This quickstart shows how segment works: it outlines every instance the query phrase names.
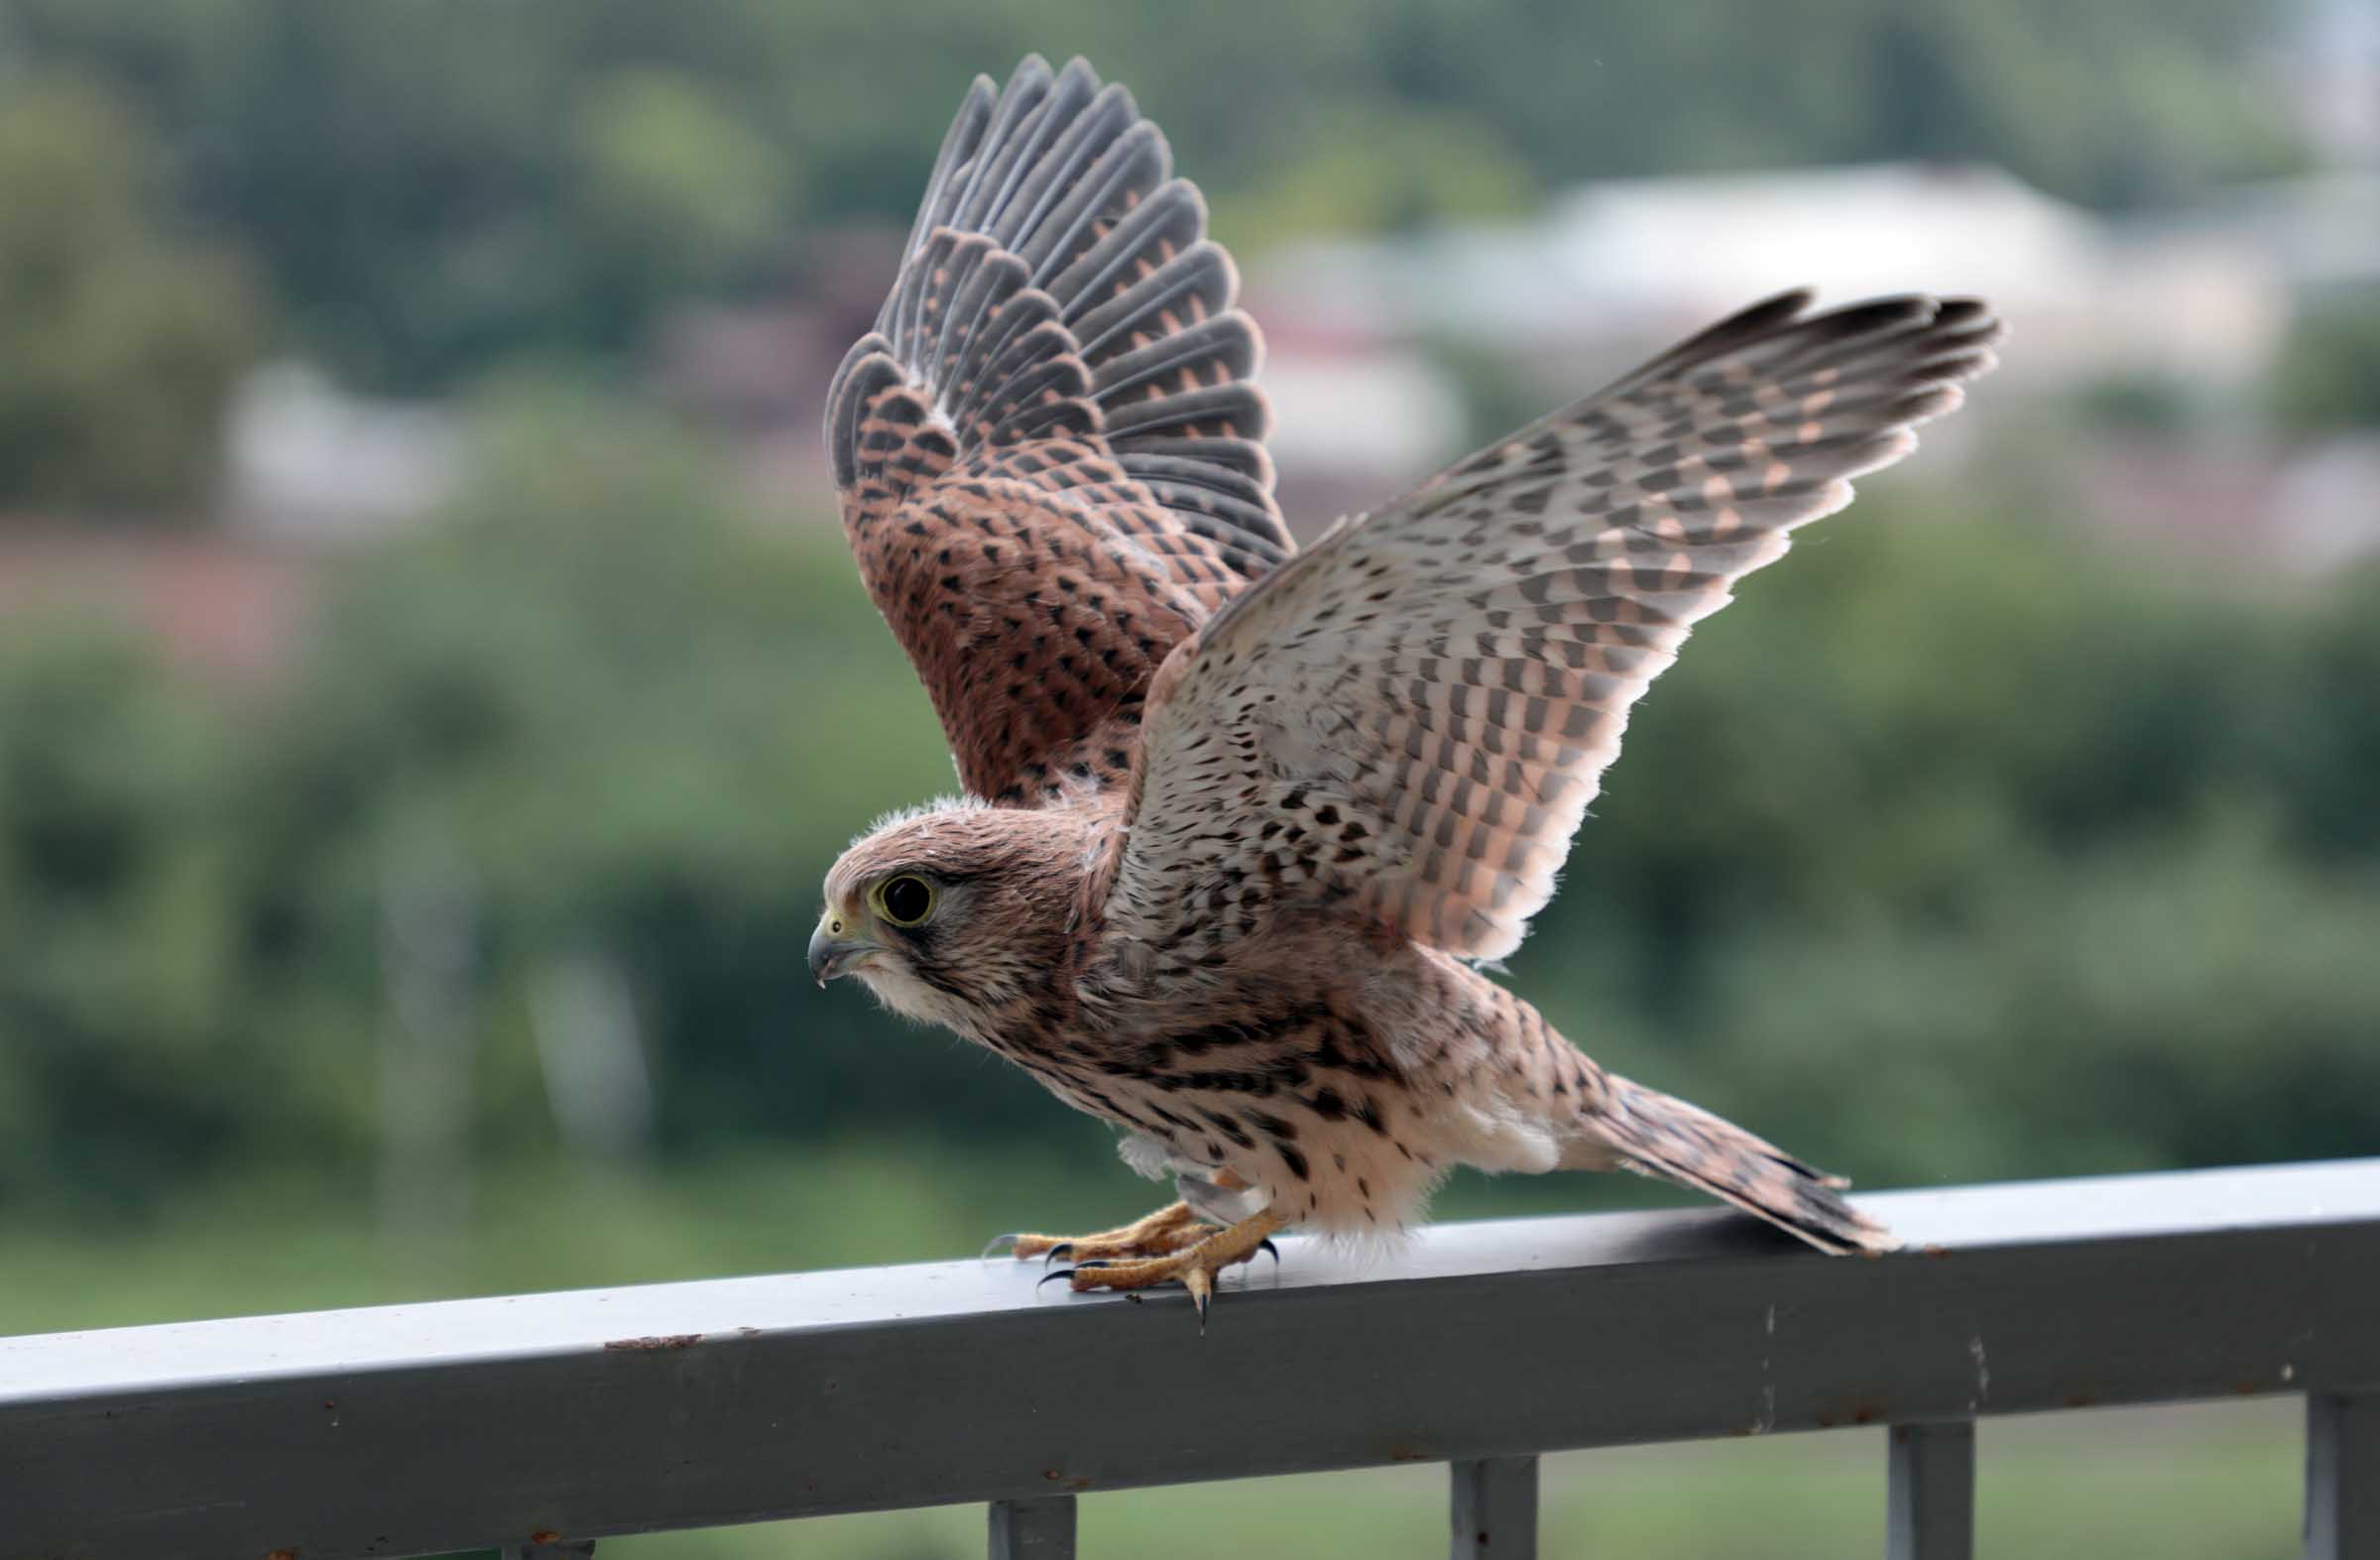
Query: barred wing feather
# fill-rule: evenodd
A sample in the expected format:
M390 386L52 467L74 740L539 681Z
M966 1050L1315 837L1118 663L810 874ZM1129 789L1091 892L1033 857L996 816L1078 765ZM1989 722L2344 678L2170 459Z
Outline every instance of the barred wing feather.
M1334 533L1238 599L1168 660L1151 693L1124 844L1111 864L1109 926L1187 967L1212 958L1288 906L1346 902L1396 932L1459 956L1493 959L1512 950L1543 903L1636 700L1674 658L1694 623L1727 603L1736 580L1785 553L1791 531L1847 503L1850 478L1897 461L1914 447L1913 425L1958 406L1963 383L1989 369L2000 326L1979 301L1902 297L1813 314L1799 292L1752 306L1654 360L1615 384L1452 467L1406 497Z
M825 435L847 534L868 588L933 696L967 789L991 800L1036 802L1058 794L1070 780L1124 780L1145 689L1162 659L1229 599L1292 551L1273 499L1265 402L1253 384L1261 338L1234 302L1239 282L1229 255L1205 237L1205 205L1194 185L1172 177L1165 139L1121 86L1104 86L1079 59L1054 74L1034 57L999 92L979 77L944 140L895 284L875 325L849 352L830 387Z

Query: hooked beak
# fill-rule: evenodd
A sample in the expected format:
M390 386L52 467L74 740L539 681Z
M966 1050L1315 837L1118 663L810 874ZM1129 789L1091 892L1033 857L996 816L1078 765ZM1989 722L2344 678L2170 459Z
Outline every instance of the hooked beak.
M869 955L882 951L880 944L866 940L832 938L823 924L813 933L808 945L809 970L822 988L828 981L847 973Z

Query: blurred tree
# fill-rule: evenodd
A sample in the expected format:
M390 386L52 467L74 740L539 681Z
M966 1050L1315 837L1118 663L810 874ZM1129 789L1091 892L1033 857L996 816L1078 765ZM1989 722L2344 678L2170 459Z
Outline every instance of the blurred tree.
M350 575L323 610L321 653L279 727L258 840L289 935L275 960L290 979L369 991L383 842L429 819L467 862L479 888L486 1120L542 1119L527 1006L553 965L591 951L625 973L654 1057L660 1147L675 1150L757 1135L821 1134L846 1121L936 1113L942 1122L1009 1125L1031 1085L985 1089L985 1068L963 1064L923 1075L875 1016L814 991L802 959L825 868L874 811L951 783L931 710L853 576L839 537L824 528L765 526L735 501L701 448L659 419L558 386L510 384L487 403L478 477L438 531L391 549Z
M2075 422L2094 431L2173 439L2185 434L2202 409L2194 404L2191 385L2170 375L2154 373L2127 373L2100 378L2080 387L2068 398Z
M789 180L774 168L775 152L687 76L648 70L616 75L598 84L581 107L576 137L573 223L600 241L598 253L615 274L612 285L632 298L711 285L777 236Z
M620 972L653 1061L657 1152L680 1157L756 1140L905 1128L1099 1152L1100 1129L1049 1104L1021 1074L953 1041L905 1032L844 992L813 992L801 960L824 868L872 814L950 783L932 715L828 527L769 524L748 512L704 449L654 416L563 388L513 383L484 406L478 472L442 526L338 563L302 677L239 724L114 642L0 626L0 1190L23 1201L139 1192L192 1163L289 1156L353 1169L372 1139L389 865L423 837L441 840L473 883L471 1143L491 1154L553 1143L533 1015L555 970L590 958ZM1884 482L1709 625L1641 710L1556 900L1515 961L1515 983L1605 1061L1737 1114L1868 1178L1919 1178L2348 1151L2380 1130L2380 991L2360 950L2380 909L2380 840L2368 780L2380 761L2380 648L2366 576L2303 598L2268 597L2014 517L2055 503L1998 491L1948 508Z
M903 222L958 90L1027 49L1088 56L1163 121L1237 243L1499 211L1576 178L1893 157L1993 160L2070 196L2113 205L2169 198L2289 158L2240 60L2275 22L2254 0L2118 0L2083 12L2043 0L1912 11L1881 0L1587 9L1539 3L1148 7L919 0L899 16L755 0L530 0L330 7L307 0L10 0L0 29L0 469L86 498L60 473L101 453L118 503L189 491L165 455L253 338L233 268L181 231L243 245L304 347L365 384L435 391L521 359L622 351L675 297L766 282L810 219ZM548 1137L531 1016L560 967L619 970L654 1057L660 1152L892 1122L1090 1144L1101 1136L991 1059L809 989L800 962L822 870L870 813L950 783L930 713L830 532L752 516L713 454L635 406L515 378L486 393L476 476L438 527L331 561L307 663L259 710L223 711L116 639L0 623L0 1194L124 1196L242 1154L353 1167L371 1135L390 861L425 837L447 842L473 885L474 1140L535 1146ZM1887 482L1712 625L1645 707L1517 980L1591 1049L1859 1170L1916 1176L2317 1152L2371 1140L2373 988L2358 950L2380 875L2380 629L2367 576L2295 601L2169 569L2020 518L2071 504L2048 477L2000 461L1998 483L1953 503ZM2327 340L2306 337L2281 400L2311 429L2367 401ZM1464 363L1500 429L1543 403Z
M227 809L227 735L212 704L171 679L129 635L101 624L41 617L15 624L0 645L0 1198L133 1196L216 1158L258 1127L256 1107L281 1105L248 1068L281 1066L252 1042L239 1046L234 1017L249 1017L238 975L239 891Z
M2380 429L2380 289L2359 289L2316 300L2295 318L2273 371L2270 397L2274 418L2284 431L2301 436L2317 436L2353 428Z
M2013 523L1998 503L1958 518L1912 512L1873 493L1699 632L1680 667L1649 696L1570 861L1565 887L1514 963L1517 982L1593 1047L1615 1035L1613 1063L1839 1159L1917 1178L2359 1151L2380 1129L2380 990L2348 947L2380 920L2380 829L2371 822L2368 776L2380 750L2380 636L2370 630L2369 579L2341 579L2312 602L2256 595L2063 532Z
M1521 216L1533 188L1525 167L1488 127L1464 114L1391 108L1351 114L1299 148L1296 155L1277 159L1267 173L1218 211L1218 227L1249 248L1308 235L1361 234L1413 229L1444 222Z
M153 209L160 154L114 94L83 80L43 78L15 85L0 106L0 502L187 515L204 497L219 456L222 416L234 377L259 347L256 313L243 277L223 252L169 233Z
M2267 818L2221 809L2161 838L2135 838L2059 859L2023 851L2000 863L1966 912L1947 920L1877 919L1846 936L1781 923L1741 924L1724 942L1707 1032L1691 1063L1717 1109L1738 1104L1780 1135L1812 1128L1843 1146L1830 1152L1882 1184L2086 1173L2366 1153L2380 1123L2380 966L2358 952L2380 920L2380 877L2322 871L2282 850Z
M16 0L0 30L0 50L104 75L145 107L175 150L179 198L248 241L312 350L363 383L416 390L448 385L517 350L609 350L631 341L671 291L765 278L809 218L904 223L957 94L978 70L1002 76L1024 50L1085 55L1160 118L1242 248L1299 231L1384 227L1508 209L1525 192L1590 178L1909 158L1993 162L2066 196L2109 206L2182 198L2215 181L2289 166L2295 146L2269 93L2239 63L2282 23L2258 0L2119 0L2080 9L2050 0L1910 8L1885 0L1799 0L1751 8L1710 0L1658 7L1576 7L1517 0L1450 7L1423 0L1082 7L1057 0L913 0L894 27L868 9L788 6L774 0L532 0L336 7L295 0Z
M2049 0L1910 7L1887 0L1801 0L1748 8L1714 0L1641 8L1584 8L1542 4L1451 9L1411 0L1368 29L1393 91L1417 101L1462 106L1496 125L1544 180L1901 159L1996 163L2056 193L2097 205L2125 205L2177 198L2221 179L2287 165L2294 152L2278 108L2237 61L2275 28L2275 10L2252 0L2116 0L2081 9Z

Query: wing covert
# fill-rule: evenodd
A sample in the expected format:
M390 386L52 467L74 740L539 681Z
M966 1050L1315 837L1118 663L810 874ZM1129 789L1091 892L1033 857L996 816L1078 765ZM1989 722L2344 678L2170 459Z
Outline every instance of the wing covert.
M1784 553L1791 531L1849 502L1849 478L1897 461L1914 447L1913 425L1959 406L1963 383L1989 369L2000 325L1978 301L1895 298L1811 315L1808 294L1789 294L1732 316L1595 395L1455 465L1391 506L1341 528L1234 602L1170 659L1156 681L1107 905L1112 930L1188 965L1212 956L1284 905L1348 901L1394 931L1460 956L1493 958L1511 951L1544 901L1636 700L1671 661L1695 622L1728 602L1733 582Z
M1273 500L1265 400L1251 382L1262 352L1254 324L1233 306L1239 279L1226 251L1205 237L1205 205L1194 184L1172 178L1167 144L1121 86L1104 86L1079 59L1057 73L1030 57L1000 93L979 77L944 139L894 285L873 329L850 349L830 388L825 435L846 531L868 587L934 698L967 790L996 801L1040 801L1072 781L1124 779L1143 697L1159 662L1227 600L1288 556L1293 547Z

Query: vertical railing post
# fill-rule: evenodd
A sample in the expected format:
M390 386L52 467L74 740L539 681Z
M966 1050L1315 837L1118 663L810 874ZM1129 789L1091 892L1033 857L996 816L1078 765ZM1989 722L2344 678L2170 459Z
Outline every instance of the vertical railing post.
M989 1560L1072 1560L1076 1552L1077 1500L1072 1496L1061 1496L1026 1500L993 1501L989 1508Z
M2380 1554L2380 1391L2356 1394L2309 1393L2307 1431L2308 1482L2305 1526L2305 1560L2367 1560Z
M1453 1560L1534 1560L1537 1553L1539 1459L1532 1455L1456 1462L1451 1465L1450 1553Z
M1971 1560L1974 1546L1974 1427L1971 1421L1894 1425L1889 1432L1887 1560Z

